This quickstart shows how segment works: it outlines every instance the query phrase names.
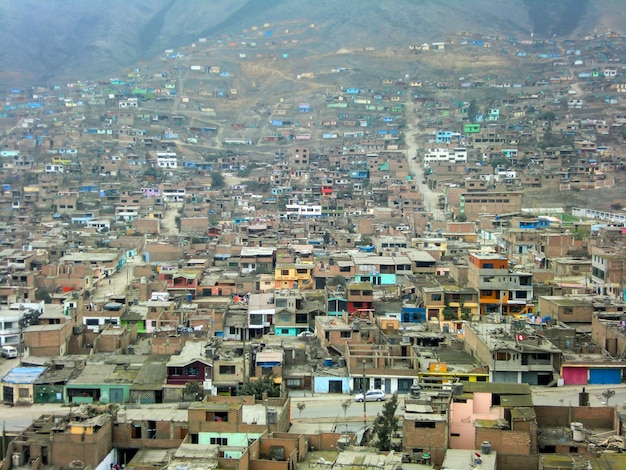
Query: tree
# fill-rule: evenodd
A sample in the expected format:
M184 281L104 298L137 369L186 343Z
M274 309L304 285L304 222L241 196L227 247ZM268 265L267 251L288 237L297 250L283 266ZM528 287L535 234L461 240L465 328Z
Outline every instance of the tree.
M213 172L210 174L211 180L211 189L222 189L225 185L225 180L223 176L220 172Z
M35 296L36 300L43 301L47 304L52 302L52 298L50 294L50 292L47 288L41 287L42 288L38 288L35 292Z
M347 283L346 279L342 276L341 275L337 275L327 281L327 285L330 286L336 286L340 285L344 287L345 287Z
M204 397L204 391L202 386L200 382L195 381L191 381L186 383L183 390L182 399L184 401L201 401Z
M271 376L265 376L254 381L244 383L239 389L239 396L254 396L257 400L261 400L265 392L268 397L280 397L280 390L279 386L275 384Z
M383 405L382 414L378 415L374 423L373 429L377 437L376 447L381 451L389 451L392 447L392 438L397 431L399 426L396 412L398 404L397 393L394 393L391 399L389 400Z
M372 239L370 236L366 235L362 235L358 244L360 246L372 246Z
M299 412L299 416L301 419L302 412L306 407L306 403L302 402L298 402L297 407Z
M475 122L480 112L477 105L475 100L473 99L472 99L469 104L467 109L467 113L468 119L471 123Z
M606 390L601 394L605 400L606 406L609 406L609 399L615 395L615 391L613 390L607 389L609 390Z
M505 157L501 157L499 158L493 158L490 162L490 163L494 170L494 172L496 168L501 166L506 167L510 164L509 160Z
M444 308L442 312L443 314L444 319L449 321L457 318L457 312L450 305L449 301L446 297L444 300Z
M349 400L344 400L341 404L342 407L344 412L344 420L346 421L345 425L346 429L346 435L348 431L347 415L347 411L350 406L351 406L352 402L352 400L347 399Z

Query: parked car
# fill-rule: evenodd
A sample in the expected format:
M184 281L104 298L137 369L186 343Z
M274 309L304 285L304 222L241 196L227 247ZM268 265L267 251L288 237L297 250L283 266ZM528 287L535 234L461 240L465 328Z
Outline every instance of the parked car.
M310 338L315 336L315 333L310 331L303 331L297 335L300 338Z
M365 397L361 392L355 396L355 401L358 402L368 401L378 401L378 402L386 400L386 393L381 390L370 390L365 393Z
M17 358L18 356L18 352L16 348L12 346L3 346L1 350L1 356L5 358Z

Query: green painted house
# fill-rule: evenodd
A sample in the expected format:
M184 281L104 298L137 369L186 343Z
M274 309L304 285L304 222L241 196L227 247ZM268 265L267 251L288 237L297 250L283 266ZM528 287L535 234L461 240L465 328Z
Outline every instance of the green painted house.
M78 377L70 380L66 385L66 403L124 403L129 401L131 386L139 372L141 366L130 365L121 361L117 363L110 363L106 361L106 357L96 357L87 363L85 367ZM118 359L115 355L109 359ZM134 358L136 356L128 356Z

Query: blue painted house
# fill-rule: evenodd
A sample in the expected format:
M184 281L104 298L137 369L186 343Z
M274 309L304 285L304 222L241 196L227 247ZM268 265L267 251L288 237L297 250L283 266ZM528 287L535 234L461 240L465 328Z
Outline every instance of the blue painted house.
M438 131L436 135L436 143L451 143L452 139L452 132L450 131Z
M406 323L421 323L426 322L426 309L419 307L403 306L401 312L401 322Z

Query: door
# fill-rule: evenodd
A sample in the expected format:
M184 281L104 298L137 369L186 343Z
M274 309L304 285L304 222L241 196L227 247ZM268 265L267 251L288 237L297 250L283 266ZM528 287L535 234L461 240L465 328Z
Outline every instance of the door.
M589 369L589 384L596 384L600 385L609 384L617 384L621 383L621 369Z
M518 383L517 376L517 372L498 371L494 371L494 382L514 383Z
M122 403L123 401L123 389L121 388L111 388L109 392L110 402L111 403Z
M340 380L330 380L329 383L329 393L342 393L342 381Z
M382 379L380 378L375 378L374 381L374 389L380 390L381 389Z
M391 379L387 378L383 381L385 382L385 386L384 389L385 393L390 394L391 392Z
M568 367L564 366L562 369L562 376L564 385L586 385L588 381L588 369L585 367Z
M3 389L3 400L5 403L12 404L14 403L14 392L13 387L4 386Z

